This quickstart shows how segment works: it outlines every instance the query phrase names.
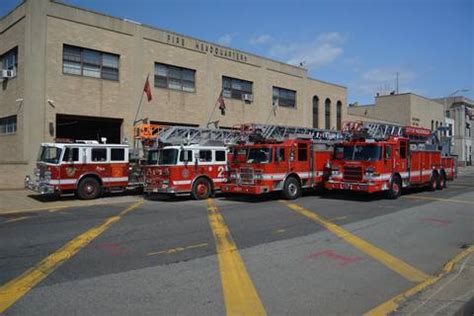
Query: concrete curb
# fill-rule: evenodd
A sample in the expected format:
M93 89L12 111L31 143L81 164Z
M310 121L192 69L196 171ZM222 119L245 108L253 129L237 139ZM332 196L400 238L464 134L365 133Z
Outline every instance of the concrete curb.
M444 272L438 280L412 296L405 299L391 315L415 315L419 314L428 315L473 315L474 311L474 290L471 285L474 284L474 246L470 246L461 253L466 255L456 262L452 262L452 269L446 272L446 268L450 263L445 266Z

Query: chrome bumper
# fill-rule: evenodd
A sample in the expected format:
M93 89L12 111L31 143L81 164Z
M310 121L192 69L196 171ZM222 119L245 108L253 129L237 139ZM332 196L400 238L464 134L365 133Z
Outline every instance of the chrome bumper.
M55 191L54 186L47 183L43 181L37 180L33 180L29 177L31 176L26 176L24 182L24 186L25 188L41 194L51 194L55 193Z

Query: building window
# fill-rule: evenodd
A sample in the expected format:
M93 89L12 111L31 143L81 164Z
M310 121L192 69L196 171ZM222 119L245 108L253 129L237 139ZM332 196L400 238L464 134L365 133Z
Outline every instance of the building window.
M342 124L342 103L341 101L337 101L336 106L336 122L337 126L336 127L337 130L341 130Z
M318 96L314 96L313 99L313 128L318 128L319 126L319 100Z
M273 105L285 107L296 107L296 91L277 87L273 87Z
M326 129L330 129L331 107L331 101L328 97L325 101L325 127Z
M17 116L16 115L12 116L3 118L0 118L0 134L12 134L16 133L17 129Z
M80 75L88 77L98 78L117 81L119 80L119 55L102 52L68 45L63 45L63 73L67 74Z
M155 63L155 78L154 83L155 87L177 90L188 92L195 92L195 70L169 65L159 63Z
M222 92L224 97L229 98L240 100L252 100L253 92L252 93L253 87L253 83L249 81L234 78L223 76L222 79Z
M18 63L17 65L18 55L18 48L16 47L7 52L1 56L0 57L1 65L1 69L6 70L12 70L17 69Z

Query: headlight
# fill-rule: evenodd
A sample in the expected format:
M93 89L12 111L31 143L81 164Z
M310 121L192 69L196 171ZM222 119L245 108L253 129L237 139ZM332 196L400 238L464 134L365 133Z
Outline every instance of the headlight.
M334 168L331 170L331 174L334 175L339 175L340 173L339 168Z
M237 174L235 173L230 173L229 177L232 179L237 179Z
M365 171L365 176L370 177L372 177L374 173L375 169L372 167L368 167Z
M46 180L51 180L51 171L45 171L44 176Z

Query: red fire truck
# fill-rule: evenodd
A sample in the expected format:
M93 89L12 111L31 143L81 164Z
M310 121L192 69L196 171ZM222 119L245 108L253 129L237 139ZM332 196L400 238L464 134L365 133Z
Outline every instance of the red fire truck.
M437 134L427 129L416 127L364 122L345 123L345 129L352 133L352 139L346 141L335 146L334 151L334 157L331 163L332 167L331 175L325 185L327 190L346 190L361 191L371 193L375 192L386 191L389 198L395 199L400 196L402 188L417 186L425 186L431 191L445 188L448 180L452 180L456 175L456 162L455 157L451 156L445 146L446 140L440 141Z
M206 199L215 192L220 191L223 183L227 180L228 160L228 144L233 143L240 138L240 131L236 130L216 129L174 126L163 131L159 134L156 148L148 150L148 160L144 170L145 181L144 186L144 192L148 194L185 195L190 194L196 199Z
M295 199L300 196L303 188L316 188L321 186L328 175L330 163L333 152L333 145L342 139L343 134L339 132L308 128L278 126L273 125L252 125L248 144L233 146L232 161L230 165L229 183L225 184L222 189L223 192L252 194L257 195L277 191L281 191L285 199Z
M138 188L142 186L141 172L138 164L129 162L129 145L113 144L103 144L96 141L78 141L63 143L42 143L37 160L37 165L34 171L34 178L27 176L25 180L25 187L43 194L57 194L73 192L81 199L93 199L98 197L105 191L122 191L128 188Z

